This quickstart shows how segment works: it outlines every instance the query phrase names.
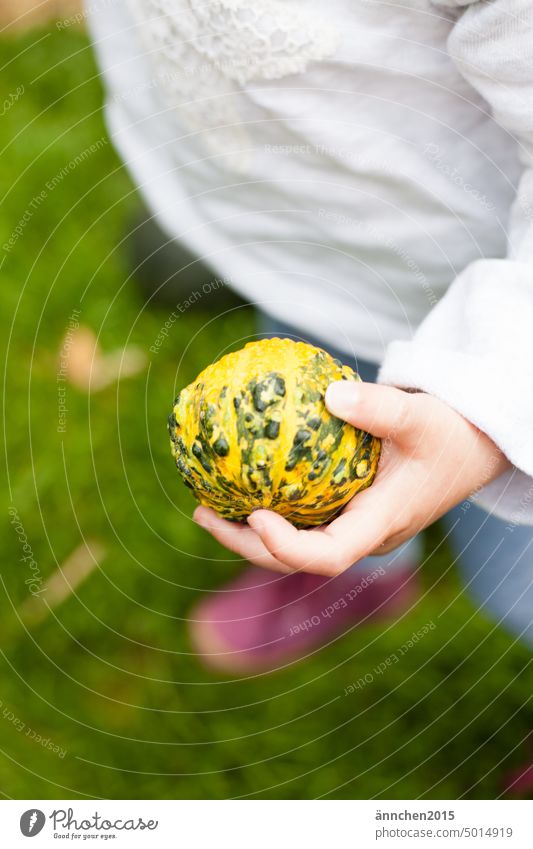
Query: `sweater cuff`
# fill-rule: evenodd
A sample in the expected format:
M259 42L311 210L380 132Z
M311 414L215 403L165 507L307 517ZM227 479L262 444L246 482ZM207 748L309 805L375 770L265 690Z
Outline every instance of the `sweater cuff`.
M493 361L488 363L470 354L436 348L416 341L391 343L378 376L378 382L404 388L418 389L439 398L488 435L512 463L514 467L475 493L473 500L484 509L514 525L533 525L533 425L530 417L524 414L524 393L531 391L531 387L520 385L509 379L508 370Z

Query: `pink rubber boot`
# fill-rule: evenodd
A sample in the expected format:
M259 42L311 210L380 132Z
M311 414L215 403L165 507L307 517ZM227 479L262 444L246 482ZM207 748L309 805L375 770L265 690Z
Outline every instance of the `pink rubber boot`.
M226 673L243 674L272 670L310 654L350 629L376 618L395 617L408 610L420 594L416 570L412 567L397 567L388 573L379 565L372 572L366 565L364 571L355 566L334 579L302 573L279 575L252 566L221 590L203 599L191 612L189 621L192 641L198 653L207 665Z
M506 776L504 786L504 792L506 796L526 797L533 793L533 731L528 738L529 761L521 767L513 771Z

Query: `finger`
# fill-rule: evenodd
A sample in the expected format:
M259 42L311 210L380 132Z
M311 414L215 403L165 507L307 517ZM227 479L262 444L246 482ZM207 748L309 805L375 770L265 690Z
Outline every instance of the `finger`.
M293 569L321 575L335 576L371 552L390 536L391 521L387 517L387 512L378 498L379 510L375 499L365 505L362 492L358 497L361 507L351 509L349 513L343 514L327 526L310 530L298 530L282 517L275 513L265 510L256 511L248 518L248 522L255 530L269 552L278 561Z
M384 546L388 546L388 541L403 533L398 518L401 490L391 481L361 493L349 503L340 515L324 528L324 533L331 538L337 550L342 553L343 562L354 563L372 554L386 553Z
M414 408L413 395L392 387L369 383L345 381L336 381L329 385L326 392L325 399L328 410L334 415L365 431L382 438L392 438L412 435L418 424Z
M266 550L277 560L293 571L303 571L317 574L332 575L337 573L336 554L330 541L318 529L302 530L296 528L279 514L266 510L259 510L253 512L248 518L248 522L264 545Z
M248 519L249 524L254 527L269 552L279 561L295 569L330 576L337 575L363 558L371 554L390 538L403 531L403 526L408 525L408 516L400 517L398 505L403 503L403 481L395 476L380 483L377 479L371 488L359 494L346 506L341 514L328 525L310 530L298 530L280 516L270 511L262 510L253 513Z
M258 535L247 525L229 522L221 517L212 509L201 506L196 509L193 515L194 521L210 533L222 545L255 565L285 574L293 571L288 567L276 559L266 548Z

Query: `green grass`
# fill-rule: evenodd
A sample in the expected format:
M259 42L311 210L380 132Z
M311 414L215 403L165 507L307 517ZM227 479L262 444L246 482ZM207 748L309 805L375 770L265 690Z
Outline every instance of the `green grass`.
M502 772L523 760L523 748L512 751L531 728L529 652L477 614L461 588L436 529L430 534L422 576L426 594L411 615L394 624L351 633L311 659L271 675L230 682L205 670L193 656L186 632L187 612L197 597L239 570L240 564L190 522L192 499L177 479L168 450L165 420L175 390L222 350L254 331L252 314L242 310L209 332L205 315L190 308L156 356L148 351L167 317L167 309L147 309L133 282L121 242L138 204L131 183L109 143L104 145L64 178L35 211L1 267L1 317L7 375L5 398L8 483L2 530L2 617L0 621L0 792L14 798L108 797L141 798L237 797L452 797L490 798L500 793ZM88 43L81 32L48 30L1 42L0 103L23 83L25 92L2 117L0 244L5 242L45 184L79 153L106 135L101 112L102 95ZM137 343L150 357L146 373L90 397L69 388L66 434L57 434L57 353L73 309L81 309L81 320L98 331L103 349ZM86 535L107 547L107 557L80 589L41 623L26 631L14 612L27 596L27 570L7 510L15 505L43 576L50 575ZM380 663L430 619L438 626L382 677L348 697L343 689ZM28 727L67 751L63 759L25 735ZM10 713L26 726L18 732Z

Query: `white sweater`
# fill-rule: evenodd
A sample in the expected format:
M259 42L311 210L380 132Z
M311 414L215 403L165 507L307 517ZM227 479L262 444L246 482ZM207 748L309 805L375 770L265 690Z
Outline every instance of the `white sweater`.
M107 117L113 140L161 226L204 259L240 293L280 319L343 350L381 363L380 381L425 390L443 399L486 432L517 467L478 493L476 501L514 524L533 522L533 246L533 0L275 0L118 0L88 5L94 42L107 85Z

